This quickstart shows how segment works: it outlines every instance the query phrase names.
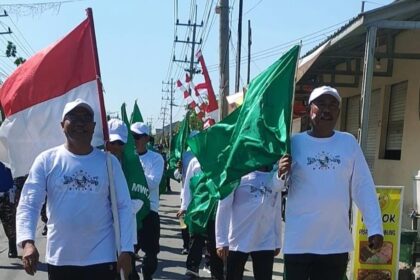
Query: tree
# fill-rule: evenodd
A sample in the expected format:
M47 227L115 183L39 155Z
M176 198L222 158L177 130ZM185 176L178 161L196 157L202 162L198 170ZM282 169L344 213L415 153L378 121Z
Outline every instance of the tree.
M6 48L6 52L5 53L7 57L12 57L16 58L14 62L15 65L18 66L26 61L27 60L22 57L17 57L17 50L16 45L12 42L10 41L9 40Z

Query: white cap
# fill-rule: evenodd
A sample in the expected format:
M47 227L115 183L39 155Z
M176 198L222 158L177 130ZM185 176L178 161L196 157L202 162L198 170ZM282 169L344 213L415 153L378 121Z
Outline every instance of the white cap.
M62 117L62 121L64 121L64 117L71 111L77 107L79 107L79 106L86 109L94 116L94 112L90 104L86 101L82 99L79 98L75 100L66 104L63 110Z
M124 122L118 119L111 119L108 121L109 135L109 141L111 142L119 140L125 143L127 143L128 131L127 127Z
M143 134L150 135L150 133L149 126L146 124L142 122L135 122L137 123L133 123L130 127L131 131L135 133L140 135Z
M341 98L337 90L336 89L329 86L320 86L322 87L315 88L311 93L309 99L308 104L310 104L316 99L321 96L325 94L330 95L337 99L338 102L341 103Z

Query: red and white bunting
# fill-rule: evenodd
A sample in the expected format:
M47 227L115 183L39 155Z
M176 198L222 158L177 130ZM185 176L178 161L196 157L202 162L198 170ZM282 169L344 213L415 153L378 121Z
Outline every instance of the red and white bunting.
M177 80L177 87L183 92L185 101L187 102L189 108L195 111L197 115L201 116L199 117L201 118L202 113L200 109L197 105L193 98L191 96L188 90L182 83L180 80Z

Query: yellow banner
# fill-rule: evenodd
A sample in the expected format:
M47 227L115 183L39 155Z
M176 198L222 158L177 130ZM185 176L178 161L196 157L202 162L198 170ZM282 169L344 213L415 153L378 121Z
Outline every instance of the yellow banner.
M402 206L403 200L403 187L385 187L381 186L376 188L378 198L381 209L384 234L384 242L382 248L376 251L370 249L368 245L368 235L366 227L363 222L363 218L359 210L356 210L354 230L355 242L355 247L353 259L352 279L357 280L377 279L386 280L394 280L398 279L398 271L401 221Z

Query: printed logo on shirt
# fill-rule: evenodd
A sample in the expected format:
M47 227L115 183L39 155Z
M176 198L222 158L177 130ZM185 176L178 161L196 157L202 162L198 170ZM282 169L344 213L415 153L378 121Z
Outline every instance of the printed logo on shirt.
M250 187L250 191L255 197L267 195L272 193L272 191L271 189L264 186L259 187L251 186Z
M315 155L315 157L307 157L307 165L312 167L314 171L315 169L324 170L335 169L337 166L341 164L341 162L340 155L335 155L335 156L327 152L323 151Z
M97 192L99 183L98 176L91 176L86 172L82 170L79 170L72 175L70 176L64 176L63 185L70 191L95 192Z

